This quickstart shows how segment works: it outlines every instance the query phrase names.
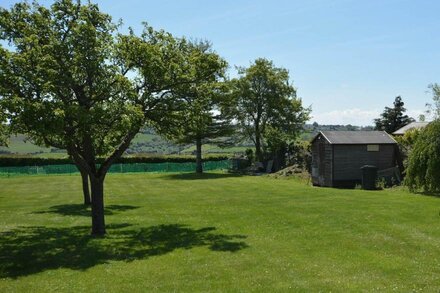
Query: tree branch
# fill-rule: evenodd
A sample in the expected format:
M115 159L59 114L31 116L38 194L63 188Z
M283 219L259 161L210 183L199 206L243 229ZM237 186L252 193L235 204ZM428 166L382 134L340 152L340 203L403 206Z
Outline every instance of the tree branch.
M85 171L89 174L92 174L92 171L90 167L86 161L79 153L75 146L71 144L70 143L67 147L68 154L72 157L76 165L80 168Z
M98 171L98 176L100 177L104 177L113 163L114 163L114 161L121 157L124 152L129 146L131 142L136 135L139 131L140 130L140 126L133 129L126 135L126 136L123 141L119 146L103 163L100 167Z

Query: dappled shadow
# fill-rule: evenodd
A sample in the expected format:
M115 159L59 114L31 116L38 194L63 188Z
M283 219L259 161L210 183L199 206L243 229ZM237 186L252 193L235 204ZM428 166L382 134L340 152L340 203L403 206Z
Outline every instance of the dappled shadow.
M49 208L48 210L33 212L35 214L42 214L51 213L58 214L66 216L84 216L91 217L91 207L83 204L65 204L63 205L56 205ZM139 208L138 206L124 205L106 205L105 208L105 215L112 215L116 213L135 209Z
M39 226L23 227L0 233L0 278L7 277L13 278L33 274L52 269L65 268L76 270L83 270L111 261L123 261L127 262L165 254L177 249L190 249L194 247L206 246L213 251L234 252L249 246L243 240L247 236L218 234L214 233L217 228L211 227L195 229L179 224L160 225L143 228L137 228L127 224L107 225L108 233L105 238L97 238L89 235L90 227L80 226L65 228L48 228Z
M172 174L164 175L163 178L166 179L177 180L194 180L213 179L229 178L234 177L240 177L243 175L236 173L204 173L200 174L196 173L181 173L177 174Z

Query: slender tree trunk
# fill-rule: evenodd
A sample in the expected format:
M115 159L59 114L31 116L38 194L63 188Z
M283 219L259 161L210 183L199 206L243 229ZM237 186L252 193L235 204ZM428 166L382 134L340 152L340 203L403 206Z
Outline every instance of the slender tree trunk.
M261 147L261 138L259 133L257 132L255 136L255 154L257 161L261 162L263 161Z
M196 173L203 173L202 155L202 142L200 138L197 138L196 141Z
M103 197L104 193L104 177L96 177L92 175L90 177L92 196L92 235L97 236L103 236L106 232L105 228L104 211L104 201Z
M91 200L89 188L89 175L84 171L80 171L82 179L82 184L84 200L84 205L89 205L91 204Z

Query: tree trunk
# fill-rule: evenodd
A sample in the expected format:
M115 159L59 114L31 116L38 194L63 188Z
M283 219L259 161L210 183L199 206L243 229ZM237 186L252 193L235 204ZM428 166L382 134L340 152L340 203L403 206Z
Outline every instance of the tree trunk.
M104 202L103 198L104 192L104 178L96 178L94 175L90 176L92 199L92 235L97 236L103 236L106 232L105 228L104 211Z
M80 171L82 179L82 184L84 200L84 205L89 205L91 204L91 200L89 188L89 177L86 171Z
M255 152L256 160L260 162L264 161L263 160L261 148L261 138L259 133L256 133L255 138Z
M196 141L196 173L203 173L202 156L202 143L200 138L197 138Z

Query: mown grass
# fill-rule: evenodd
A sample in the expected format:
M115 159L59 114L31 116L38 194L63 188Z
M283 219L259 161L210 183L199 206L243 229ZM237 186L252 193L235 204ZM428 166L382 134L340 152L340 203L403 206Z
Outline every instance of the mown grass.
M81 206L80 179L76 176L40 176L0 178L0 292L28 291L33 292L126 292L176 291L180 292L299 291L305 292L328 291L344 292L375 291L409 292L413 291L436 292L440 291L440 197L412 195L401 189L378 191L346 190L310 187L296 180L278 180L266 177L244 177L228 174L212 173L201 176L186 174L110 174L106 180L106 207L108 235L101 239L88 236L90 222L89 211Z

